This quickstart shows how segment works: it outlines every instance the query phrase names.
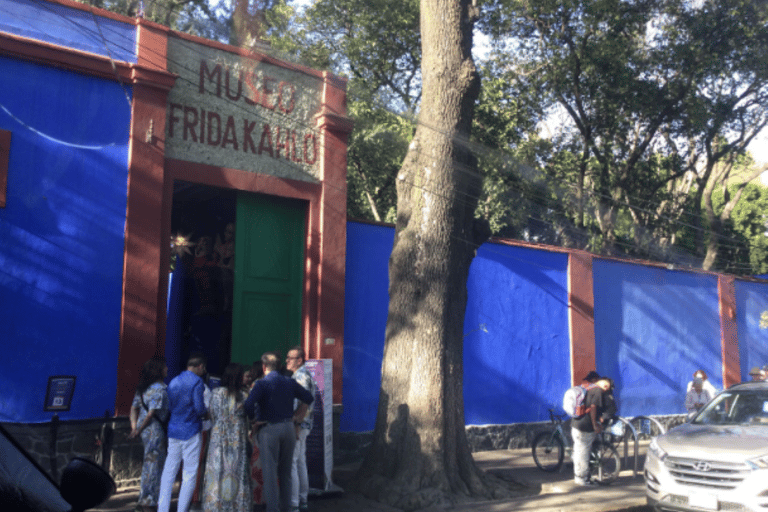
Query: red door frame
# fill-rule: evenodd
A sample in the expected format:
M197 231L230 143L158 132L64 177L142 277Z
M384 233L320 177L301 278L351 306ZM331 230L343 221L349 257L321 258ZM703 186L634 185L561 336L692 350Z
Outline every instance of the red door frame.
M170 223L174 180L179 180L206 185L305 200L310 204L308 209L302 337L308 358L333 359L333 402L339 405L342 399L345 247L346 243L346 144L353 123L346 116L346 81L329 73L310 71L322 80L321 112L314 119L320 138L319 183L297 181L233 169L165 159L164 144L167 97L170 87L158 87L158 83L137 81L135 85L129 163L129 176L121 334L117 376L116 416L128 414L141 365L150 357L163 354L165 345L165 313L170 251ZM139 63L167 76L167 51L170 32L167 28L138 19ZM199 43L242 53L242 51L213 42L185 35Z

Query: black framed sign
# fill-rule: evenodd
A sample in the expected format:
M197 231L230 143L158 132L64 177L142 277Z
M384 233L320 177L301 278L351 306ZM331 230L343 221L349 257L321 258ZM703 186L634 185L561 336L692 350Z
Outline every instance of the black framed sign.
M76 376L50 376L48 380L44 410L47 411L69 411L71 404L74 392Z

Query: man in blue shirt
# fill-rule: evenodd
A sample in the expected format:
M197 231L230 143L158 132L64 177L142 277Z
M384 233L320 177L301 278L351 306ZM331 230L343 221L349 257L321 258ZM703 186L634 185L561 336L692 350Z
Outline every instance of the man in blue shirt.
M267 512L289 512L291 505L291 491L292 485L291 474L293 454L296 441L296 432L295 427L301 424L314 398L311 393L290 377L283 376L278 372L279 358L275 352L266 352L261 359L264 377L256 381L244 405L245 410L249 417L254 417L258 405L258 419L263 425L257 433L264 484L264 497ZM298 399L300 403L294 412L294 399Z
M183 459L183 477L177 507L177 512L188 512L194 490L200 455L202 420L207 413L204 401L204 383L201 377L206 373L206 358L201 354L191 354L187 364L187 369L172 380L167 389L169 402L170 416L168 427L168 452L161 478L160 492L158 502L158 512L169 512L173 484Z

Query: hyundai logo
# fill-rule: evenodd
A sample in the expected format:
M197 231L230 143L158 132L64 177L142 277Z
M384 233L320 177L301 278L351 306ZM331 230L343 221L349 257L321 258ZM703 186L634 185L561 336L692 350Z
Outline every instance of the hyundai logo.
M707 472L711 470L711 465L709 462L703 461L699 461L695 463L694 462L693 468L698 471L703 472Z

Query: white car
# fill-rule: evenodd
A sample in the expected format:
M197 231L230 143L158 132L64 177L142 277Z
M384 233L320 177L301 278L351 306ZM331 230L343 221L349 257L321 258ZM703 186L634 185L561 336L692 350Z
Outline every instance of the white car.
M764 511L768 511L768 382L754 382L736 385L720 393L687 422L652 440L648 450L644 471L648 504L656 511Z

